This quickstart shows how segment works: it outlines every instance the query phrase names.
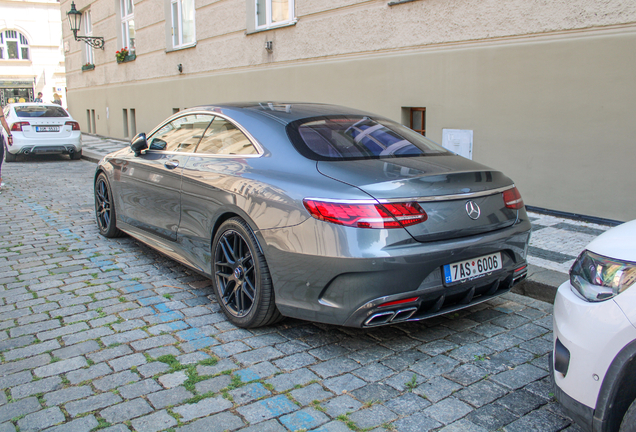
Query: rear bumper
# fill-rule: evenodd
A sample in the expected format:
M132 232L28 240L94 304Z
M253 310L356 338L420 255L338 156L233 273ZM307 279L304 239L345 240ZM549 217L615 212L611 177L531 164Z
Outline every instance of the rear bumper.
M373 300L365 304L352 313L345 325L359 327L370 327L408 321L417 321L452 312L481 303L508 292L512 286L525 278L527 274L527 267L524 262L511 263L503 270L475 280L462 283L449 287L442 284L436 284L436 286L420 289L397 296L384 296ZM394 304L398 302L412 299L418 299L407 303ZM516 267L521 270L515 272Z
M358 327L365 327L424 319L467 307L505 293L517 282L525 277L526 254L530 233L530 223L524 218L511 227L481 235L426 243L415 242L404 230L363 230L339 226L310 219L297 226L281 229L260 231L275 290L276 303L282 315L325 323ZM502 252L503 269L474 279L447 285L442 278L442 267L447 264L490 254L496 252ZM415 297L412 302L388 306L383 304Z
M70 137L58 138L35 139L22 137L19 132L14 132L13 145L7 146L7 150L14 155L21 154L70 154L82 151L81 135L80 131L73 131Z

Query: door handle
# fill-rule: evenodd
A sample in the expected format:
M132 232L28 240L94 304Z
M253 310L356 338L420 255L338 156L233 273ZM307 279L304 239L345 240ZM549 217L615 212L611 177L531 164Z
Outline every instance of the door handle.
M180 162L176 159L172 159L174 160L165 161L164 164L164 166L169 169L174 169L178 167L179 163Z

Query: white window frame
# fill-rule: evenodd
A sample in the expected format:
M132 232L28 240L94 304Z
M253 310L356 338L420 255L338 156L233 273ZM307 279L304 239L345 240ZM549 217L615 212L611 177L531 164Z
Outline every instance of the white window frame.
M83 31L85 36L92 36L93 32L92 31L92 19L90 9L83 12L82 24L83 22ZM85 64L94 64L94 56L93 47L88 44L83 44L85 46L83 47Z
M277 0L254 0L254 17L255 29L258 30L266 29L289 25L295 23L294 6L295 0L288 0L288 19L281 21L272 21L272 3ZM259 3L261 9L265 6L265 24L259 25Z
M1 52L0 59L7 60L31 60L30 55L31 55L30 48L27 38L20 32L16 30L6 29L0 30L0 50ZM7 40L14 41L17 43L17 50L18 58L12 59L7 56L9 56L7 44ZM28 51L28 58L23 58L22 51L25 47Z
M121 29L122 43L122 48L128 48L129 54L134 54L136 49L135 44L135 40L130 38L130 34L129 31L131 22L132 24L133 31L135 31L134 20L134 0L120 0ZM130 6L130 10L128 10L128 3Z
M170 4L171 16L171 23L172 35L171 39L173 48L177 49L196 45L196 17L195 0L171 0ZM189 2L192 9L192 40L188 40L184 41L184 36L183 32L184 24L183 6L185 2ZM175 29L175 23L179 26ZM174 16L176 11L176 17Z

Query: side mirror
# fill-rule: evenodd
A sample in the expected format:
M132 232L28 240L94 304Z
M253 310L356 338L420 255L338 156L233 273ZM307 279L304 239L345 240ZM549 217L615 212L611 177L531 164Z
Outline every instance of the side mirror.
M135 153L135 156L139 156L143 150L144 150L148 149L148 145L145 133L138 133L132 140L130 146L131 150Z
M151 143L150 146L150 150L157 150L164 151L168 143L158 138L154 138Z

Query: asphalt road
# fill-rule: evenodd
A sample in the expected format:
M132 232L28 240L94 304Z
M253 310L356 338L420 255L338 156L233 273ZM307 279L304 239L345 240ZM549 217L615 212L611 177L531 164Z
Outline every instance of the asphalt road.
M579 431L550 395L547 355L552 345L552 305L512 293L457 313L421 322L364 330L317 324L288 319L275 326L249 331L232 326L220 311L212 295L209 281L129 238L110 240L99 236L94 220L92 182L95 165L87 161L70 161L65 157L52 156L3 165L4 188L0 197L0 390L0 432L51 430L58 431L160 431L283 431L292 430L339 431L362 430L471 432L490 431Z

